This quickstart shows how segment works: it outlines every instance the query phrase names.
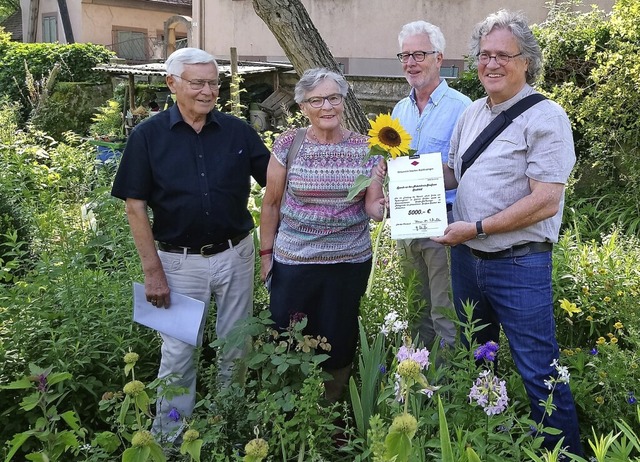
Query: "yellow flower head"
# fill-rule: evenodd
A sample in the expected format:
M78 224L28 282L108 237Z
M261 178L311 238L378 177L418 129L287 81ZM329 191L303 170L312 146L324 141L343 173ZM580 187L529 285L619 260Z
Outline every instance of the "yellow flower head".
M587 316L586 319L588 321L593 321L593 317L591 316Z
M606 341L604 337L599 337L596 342L596 344L601 345L606 343Z
M403 128L398 119L392 119L389 114L381 114L374 120L370 122L371 128L367 134L370 136L369 143L370 150L376 146L385 151L393 158L403 155L407 155L410 150L411 137Z
M617 322L614 324L614 328L617 329L622 329L624 326L621 322Z
M611 337L611 341L610 339L611 344L615 344L618 343L618 339L615 337Z
M597 396L595 399L596 403L601 404L605 403L604 402L604 398L601 396Z
M582 311L581 309L577 307L575 303L572 303L566 299L562 299L560 303L561 308L567 312L570 318L571 317L572 317L574 313L581 313Z

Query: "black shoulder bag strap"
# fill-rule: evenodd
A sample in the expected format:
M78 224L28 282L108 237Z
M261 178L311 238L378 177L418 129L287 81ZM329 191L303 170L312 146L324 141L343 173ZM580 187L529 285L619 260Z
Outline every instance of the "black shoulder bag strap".
M493 141L515 118L534 105L548 98L538 93L534 93L524 98L505 111L501 112L477 137L462 156L461 178L465 172L475 161L479 156Z
M299 128L296 132L294 139L288 151L287 158L285 184L281 200L280 219L282 219L282 211L284 204L285 200L285 196L288 189L289 175L289 171L292 164L299 151L306 136L307 128Z

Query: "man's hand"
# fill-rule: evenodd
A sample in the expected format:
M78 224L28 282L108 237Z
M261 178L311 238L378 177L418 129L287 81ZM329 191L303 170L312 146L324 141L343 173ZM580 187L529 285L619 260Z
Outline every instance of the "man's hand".
M159 308L169 308L170 304L170 291L164 271L161 269L158 271L149 271L149 274L145 275L145 291L146 299L153 305Z
M450 224L445 230L444 235L439 237L432 237L431 240L444 245L454 246L465 242L475 238L477 234L476 225L473 223L459 221Z

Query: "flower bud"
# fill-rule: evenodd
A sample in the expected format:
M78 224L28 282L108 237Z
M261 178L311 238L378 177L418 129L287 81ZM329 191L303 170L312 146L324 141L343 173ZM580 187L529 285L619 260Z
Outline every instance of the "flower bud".
M126 384L123 388L124 393L128 395L136 396L140 393L144 391L145 387L143 383L137 380L135 380Z
M417 421L413 415L409 414L402 414L395 417L390 427L390 432L404 433L411 439L415 434L417 430Z
M143 430L144 431L139 431L134 434L132 438L132 446L137 447L145 447L151 445L153 441L153 436L149 431Z
M189 443L187 442L192 442L198 439L200 435L198 431L194 429L189 429L184 433L183 437L183 441Z
M247 443L245 447L245 452L247 456L251 456L256 458L263 459L267 457L269 448L267 443L264 439L260 438L255 438Z
M138 361L139 357L138 353L130 352L126 354L125 353L124 360L125 364L134 364Z
M397 370L398 374L404 379L412 379L417 380L420 375L420 364L416 361L412 359L405 359L399 363Z

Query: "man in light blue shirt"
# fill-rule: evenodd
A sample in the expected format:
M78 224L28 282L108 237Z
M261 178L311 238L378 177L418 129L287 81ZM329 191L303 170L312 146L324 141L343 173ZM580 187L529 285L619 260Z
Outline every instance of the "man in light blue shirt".
M419 153L441 152L443 163L447 163L451 135L459 117L471 102L469 98L448 86L445 80L439 77L445 46L444 36L438 27L424 21L416 21L404 25L398 37L401 52L397 56L402 64L405 77L412 88L409 96L397 103L392 114L392 118L398 118L403 127L412 137L411 147ZM424 301L417 301L422 307L413 330L425 346L430 347L438 336L449 346L455 342L456 330L451 318L456 318L450 295L450 275L446 247L426 238L424 239L398 240L397 245L405 275L409 279L415 274L416 292ZM449 212L455 197L455 190L446 191L447 208Z

